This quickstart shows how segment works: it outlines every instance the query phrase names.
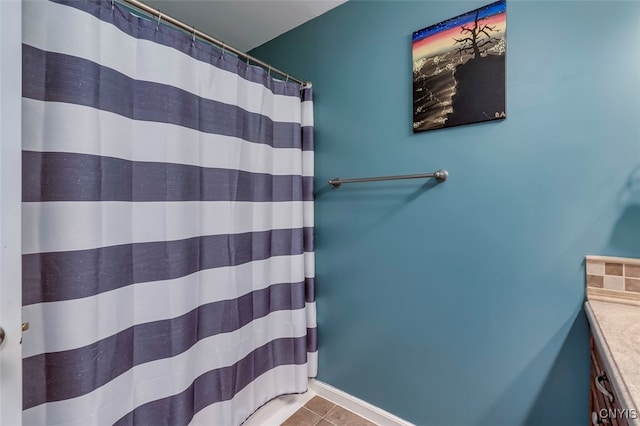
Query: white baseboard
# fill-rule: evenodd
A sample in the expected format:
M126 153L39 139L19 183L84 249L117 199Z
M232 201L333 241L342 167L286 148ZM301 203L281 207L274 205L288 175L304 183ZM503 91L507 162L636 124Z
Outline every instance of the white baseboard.
M309 393L312 392L343 407L380 426L416 426L411 423L404 420L386 411L325 383L314 379L309 379Z

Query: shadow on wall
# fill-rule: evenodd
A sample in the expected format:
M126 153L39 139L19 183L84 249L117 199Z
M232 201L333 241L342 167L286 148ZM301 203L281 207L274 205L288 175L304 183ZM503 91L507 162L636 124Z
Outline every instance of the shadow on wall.
M590 355L588 351L588 321L583 311L581 302L567 321L558 329L556 333L539 351L483 419L478 423L484 425L505 425L520 424L529 426L550 425L580 426L588 423L590 413L585 411L581 417L576 417L574 411L567 409L568 401L577 392L583 393L583 398L588 398L589 386L589 375L575 376L576 371L589 371ZM527 402L521 396L527 393L531 387L537 387L540 391L528 410L528 414L525 419L514 418L515 407L520 407ZM540 372L545 370L551 364L546 377L540 377ZM578 370L575 367L576 363L582 367Z
M332 244L348 246L371 234L374 230L379 228L424 194L441 184L434 179L429 179L422 184L417 184L413 181L401 181L346 184L337 189L328 183L314 192L315 200L325 196L325 206L329 206L344 203L359 207L355 207L351 210L360 208L370 213L357 222L345 221L335 215L325 224L338 231L331 238ZM321 246L323 235L320 231L316 237L316 248Z
M612 231L609 244L615 250L628 256L636 257L640 257L640 165L634 169L629 178L619 197L621 204L625 206Z

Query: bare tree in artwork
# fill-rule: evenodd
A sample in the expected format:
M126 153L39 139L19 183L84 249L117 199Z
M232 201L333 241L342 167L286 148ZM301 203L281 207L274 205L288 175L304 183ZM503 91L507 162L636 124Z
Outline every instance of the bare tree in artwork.
M489 32L495 32L495 26L491 26L486 24L480 24L487 17L479 18L479 11L476 10L472 29L462 24L460 32L461 34L465 34L468 36L461 38L454 38L456 44L461 44L462 46L458 48L456 53L463 54L472 51L474 58L479 58L483 52L481 48L499 40L492 37Z
M413 131L417 132L505 118L506 114L505 88L506 38L506 0L497 0L492 3L414 32L412 36L413 78Z

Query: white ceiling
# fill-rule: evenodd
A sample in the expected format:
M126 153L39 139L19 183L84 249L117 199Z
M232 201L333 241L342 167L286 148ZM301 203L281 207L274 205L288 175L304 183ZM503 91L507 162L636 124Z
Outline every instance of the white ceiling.
M262 0L146 0L145 3L237 49L246 52L316 17L345 2L347 0L290 0L286 1Z

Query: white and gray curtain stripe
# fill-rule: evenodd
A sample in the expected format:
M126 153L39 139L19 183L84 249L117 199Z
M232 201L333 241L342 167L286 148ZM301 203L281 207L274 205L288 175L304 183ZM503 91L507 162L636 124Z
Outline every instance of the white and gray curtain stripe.
M311 88L271 78L267 72L173 28L165 26L110 1L25 1L23 10L23 319L31 324L23 340L24 424L112 424L127 425L240 424L262 404L281 394L304 392L317 369L317 340L314 287L313 206L313 108Z

